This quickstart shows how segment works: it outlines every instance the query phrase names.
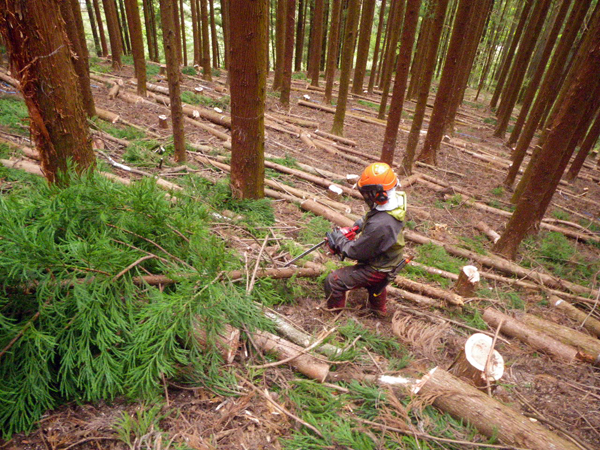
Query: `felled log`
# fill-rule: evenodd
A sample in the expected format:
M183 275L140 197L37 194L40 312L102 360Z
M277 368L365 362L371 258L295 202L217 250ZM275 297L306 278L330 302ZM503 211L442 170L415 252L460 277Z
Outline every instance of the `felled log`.
M11 168L23 170L28 173L36 175L43 176L43 173L39 164L23 160L11 159L8 160L4 159L0 159L0 164L6 167Z
M467 265L462 267L457 280L453 288L454 292L463 297L472 297L479 284L480 276L477 267L471 265Z
M430 297L441 299L452 305L459 306L464 306L464 301L461 296L455 293L424 284L405 278L399 275L394 279L393 283L400 287L407 289L413 292L424 294Z
M573 363L579 354L574 347L565 344L555 339L550 336L530 327L522 322L498 311L492 308L488 308L484 311L483 320L493 327L498 327L501 321L503 322L501 332L506 335L514 337L531 346L536 350L544 352L554 358L567 363Z
M578 322L591 333L600 338L600 322L574 306L570 303L556 296L550 296L549 301L552 306L565 313L570 318Z
M309 134L304 132L300 134L300 138L303 143L310 149L315 149L316 147L315 143L312 140Z
M494 243L495 243L499 240L500 236L497 232L492 229L486 224L482 221L480 221L476 224L476 228L480 230L482 232Z
M358 146L357 145L356 141L351 140L343 137L331 134L318 129L316 131L315 129L315 134L329 139L335 141L354 147Z
M113 99L119 95L120 88L123 86L123 82L120 78L119 80L115 81L110 89L108 93L109 99Z
M593 364L600 364L600 340L570 328L548 320L543 319L531 314L523 314L520 318L524 323L531 326L536 329L546 333L552 336L558 340L566 344L577 348L580 352L579 358Z
M385 126L387 121L367 117L360 115L347 112L345 117L350 117L364 122L381 126ZM320 110L331 113L335 113L336 108L318 104L313 102L309 102L304 100L299 100L298 103L301 106L305 106L311 108Z
M330 367L327 363L321 361L314 357L304 352L303 348L299 346L270 333L263 331L257 331L252 334L253 341L262 351L275 354L279 359L288 361L287 363L309 378L322 382L326 380Z
M462 381L448 372L439 368L435 368L422 379L417 388L412 390L422 397L434 399L433 405L457 418L465 420L477 428L479 432L488 437L496 437L504 444L531 450L546 450L550 449L573 450L581 450L578 446L548 430L537 422L533 422L518 412L488 396L474 387Z
M491 348L493 339L489 336L481 333L476 333L469 337L465 343L464 347L461 351L448 371L454 375L472 384L477 387L484 387L495 382L501 378L504 372L504 360L499 352ZM493 351L486 372L486 364L491 349Z

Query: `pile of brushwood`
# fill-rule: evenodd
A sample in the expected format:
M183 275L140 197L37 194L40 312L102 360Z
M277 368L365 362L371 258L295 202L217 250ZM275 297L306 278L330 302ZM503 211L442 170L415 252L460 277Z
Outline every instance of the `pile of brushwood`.
M257 202L232 202L224 185L206 196L206 186L198 181L176 200L170 199L151 181L143 181L131 186L121 186L96 175L84 175L63 189L50 187L40 179L16 183L0 199L0 406L0 429L4 437L31 428L44 412L68 401L96 401L122 395L137 399L154 397L160 393L163 379L195 379L214 389L224 389L236 382L233 374L223 373L221 357L214 343L216 334L227 324L247 330L268 328L269 324L257 308L251 295L227 279L227 271L240 268L240 261L220 238L210 233L210 222L215 220L212 205L197 200L209 197L214 202L230 202L242 215L246 210L251 224L254 211L265 211L262 220L268 220L270 206ZM178 282L160 289L144 281L151 274L165 275ZM201 341L193 336L199 324L205 335Z

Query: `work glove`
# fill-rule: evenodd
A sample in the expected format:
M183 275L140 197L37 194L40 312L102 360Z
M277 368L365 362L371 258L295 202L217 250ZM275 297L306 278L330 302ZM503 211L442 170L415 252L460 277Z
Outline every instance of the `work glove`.
M358 227L358 233L362 232L364 227L364 220L362 217L355 221L353 228L356 227Z
M333 254L341 254L341 248L344 243L348 241L348 238L344 234L342 230L338 228L331 231L326 233L326 237L328 246Z

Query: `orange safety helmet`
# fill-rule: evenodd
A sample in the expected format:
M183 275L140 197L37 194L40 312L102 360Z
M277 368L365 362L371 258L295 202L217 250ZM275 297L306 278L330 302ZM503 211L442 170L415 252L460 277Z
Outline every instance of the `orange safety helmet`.
M364 170L357 184L359 190L369 207L373 208L376 204L383 205L389 200L386 192L398 185L398 179L396 175L388 164L381 162L370 164L365 170Z

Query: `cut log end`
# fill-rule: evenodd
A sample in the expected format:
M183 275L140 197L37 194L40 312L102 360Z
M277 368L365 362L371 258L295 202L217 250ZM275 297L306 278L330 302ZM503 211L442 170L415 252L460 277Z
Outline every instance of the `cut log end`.
M167 129L168 127L168 117L165 115L159 115L158 118L158 124L159 128L163 129Z
M480 333L472 335L466 342L465 346L451 367L449 371L458 377L468 381L478 387L484 387L489 383L493 383L501 378L504 372L504 360L500 353L493 349L486 372L486 364L493 340L490 336Z
M463 267L460 272L457 280L454 287L454 291L458 294L463 297L472 297L479 284L480 279L480 275L477 268L474 266L469 265Z

